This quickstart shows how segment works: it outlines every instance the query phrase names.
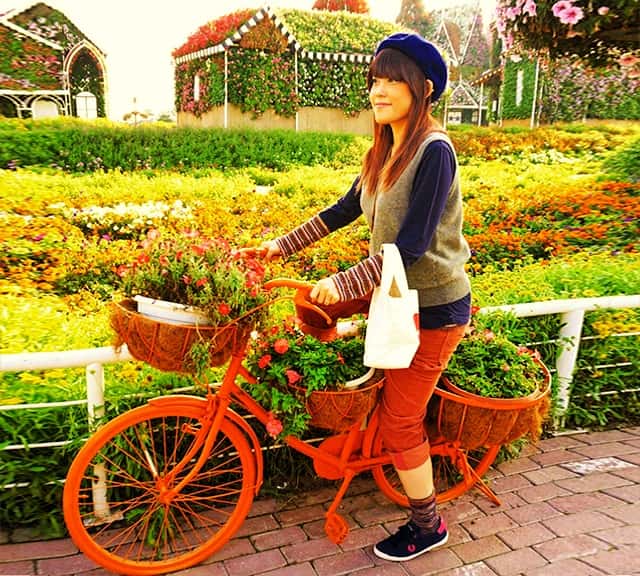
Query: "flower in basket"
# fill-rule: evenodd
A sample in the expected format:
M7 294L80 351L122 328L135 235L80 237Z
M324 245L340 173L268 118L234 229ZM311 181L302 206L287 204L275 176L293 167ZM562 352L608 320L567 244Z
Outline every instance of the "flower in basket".
M248 393L270 413L271 418L267 426L268 432L275 437L280 433L284 436L289 434L300 435L308 428L310 418L304 400L316 391L344 391L346 383L361 377L370 370L362 364L365 340L360 336L336 339L330 342L323 342L312 336L304 334L294 320L286 320L265 333L257 336L251 345L247 361L248 368L257 381L247 385Z
M138 314L135 301L129 300L115 305L111 323L117 335L116 346L126 343L132 355L162 370L189 372L199 375L209 366L224 364L233 352L243 348L253 327L265 318L267 297L262 288L264 269L261 263L246 252L233 250L225 239L207 237L192 231L162 236L154 229L146 236L134 261L117 269L124 295L138 298ZM197 313L194 323L165 319L167 307L171 313L184 308L181 312ZM148 298L152 307L159 305L166 309L159 312L140 309L140 297Z
M467 334L459 344L428 406L426 421L429 435L445 439L467 450L474 450L492 446L509 444L525 436L536 442L542 431L542 424L548 415L550 407L550 374L539 358L537 354L510 341L506 335L487 328L480 328Z
M241 252L234 251L225 239L206 237L195 231L189 231L164 237L156 230L150 230L142 243L140 251L134 262L118 267L117 272L122 281L122 289L127 296L141 295L154 299L181 304L201 310L213 326L221 326L243 317L264 303L266 299L261 287L265 270L260 261Z
M546 377L544 370L535 360L539 355L524 347L515 345L504 334L496 333L487 328L480 330L473 330L462 339L457 348L445 371L445 375L452 383L466 391L480 396L496 398L514 398L525 397L537 390Z

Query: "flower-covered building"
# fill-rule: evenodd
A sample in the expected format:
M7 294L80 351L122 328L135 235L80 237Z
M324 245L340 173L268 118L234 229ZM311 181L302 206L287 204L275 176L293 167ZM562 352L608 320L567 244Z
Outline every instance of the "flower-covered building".
M457 124L466 123L479 124L488 122L487 108L488 100L482 89L468 81L487 69L489 62L489 42L483 29L482 9L479 2L473 1L450 5L434 13L437 26L433 40L438 46L442 46L448 58L450 74L449 83L449 92L446 102L445 118L447 124Z
M377 43L387 35L402 30L397 25L346 12L308 11L291 9L274 11L267 6L256 10L237 11L201 26L184 44L173 52L175 68L175 94L179 125L231 127L282 128L301 130L325 130L370 134L371 118L366 89L366 72Z
M28 117L39 118L69 115L90 118L106 115L106 94L107 88L105 54L78 29L64 14L43 3L31 3L25 6L0 13L0 116L24 118Z
M503 120L530 120L530 124L596 119L640 120L640 13L637 0L622 0L614 3L603 1L586 3L569 0L526 0L498 0L496 11L496 30L502 44L503 52L501 99L498 119Z

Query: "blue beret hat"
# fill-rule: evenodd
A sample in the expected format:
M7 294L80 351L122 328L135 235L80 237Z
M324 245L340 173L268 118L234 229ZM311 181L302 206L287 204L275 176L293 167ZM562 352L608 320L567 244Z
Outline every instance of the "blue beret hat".
M441 95L446 87L448 75L447 66L442 56L436 47L417 34L407 33L396 33L387 37L380 42L376 49L376 56L382 49L395 49L400 51L413 60L423 72L428 79L432 81L433 85L432 101L436 101Z

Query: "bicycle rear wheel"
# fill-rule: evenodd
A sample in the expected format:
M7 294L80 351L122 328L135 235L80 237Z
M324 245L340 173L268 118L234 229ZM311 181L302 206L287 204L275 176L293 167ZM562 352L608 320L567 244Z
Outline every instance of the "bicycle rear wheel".
M206 413L204 401L194 398L192 403L183 401L178 405L147 405L128 411L103 426L87 441L72 463L65 484L63 503L65 521L73 541L85 555L108 570L132 576L151 576L183 569L200 562L224 545L241 525L253 502L256 471L254 457L243 433L231 422L224 420L208 457L193 479L176 495L167 499L167 490L178 484L192 468L200 452L196 453L176 475L175 468L194 445Z
M438 504L454 499L481 482L481 478L487 471L495 459L500 447L497 445L470 451L459 448L450 443L436 443L431 446L431 455L434 483ZM393 466L389 464L375 467L372 471L373 477L383 494L393 502L404 507L408 507L408 500L404 492L399 478ZM383 453L382 440L379 430L377 430L372 443L372 456L377 457Z

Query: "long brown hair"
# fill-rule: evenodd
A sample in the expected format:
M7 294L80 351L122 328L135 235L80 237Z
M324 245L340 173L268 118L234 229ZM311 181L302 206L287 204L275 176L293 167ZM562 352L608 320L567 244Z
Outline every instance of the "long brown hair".
M359 185L360 190L364 185L367 194L374 194L379 185L384 189L389 189L396 181L410 162L427 133L432 129L435 122L430 114L431 106L431 96L427 96L425 76L418 66L412 59L395 49L384 49L379 52L370 65L367 78L367 88L371 89L374 77L406 82L413 96L413 100L408 117L409 131L393 158L389 158L393 143L393 135L390 125L374 123L374 134L373 145L364 156L362 174Z

